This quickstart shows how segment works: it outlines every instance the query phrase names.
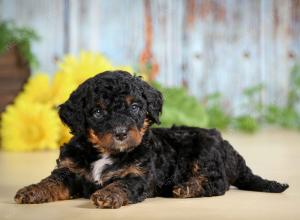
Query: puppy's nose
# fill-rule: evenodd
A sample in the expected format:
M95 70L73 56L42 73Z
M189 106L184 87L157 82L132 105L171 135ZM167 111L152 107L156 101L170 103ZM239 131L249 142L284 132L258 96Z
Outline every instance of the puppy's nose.
M127 138L127 133L128 131L126 127L118 127L114 129L114 135L117 140L122 141Z

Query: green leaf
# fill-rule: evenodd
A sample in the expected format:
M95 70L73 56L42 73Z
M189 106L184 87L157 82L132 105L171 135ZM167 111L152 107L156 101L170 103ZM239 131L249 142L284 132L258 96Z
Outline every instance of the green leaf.
M203 106L199 103L195 97L188 95L187 91L183 88L177 88L175 87L171 88L167 88L163 87L157 83L151 84L156 88L162 92L164 99L163 112L161 118L161 124L160 126L164 127L168 127L173 125L179 125L194 126L203 127L207 126L208 122L208 117L205 111Z
M259 125L256 119L253 117L246 115L242 115L244 116L240 116L234 119L233 124L234 128L245 132L252 133L256 132L259 128Z

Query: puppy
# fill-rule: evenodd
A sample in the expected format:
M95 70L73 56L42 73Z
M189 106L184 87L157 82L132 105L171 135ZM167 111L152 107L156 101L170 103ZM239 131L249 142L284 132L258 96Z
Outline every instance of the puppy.
M59 107L59 115L62 121L69 126L74 137L61 147L56 167L49 176L38 183L20 189L15 196L15 202L20 203L42 203L81 197L90 198L97 208L119 208L124 205L138 203L149 197L159 196L181 198L206 197L223 195L231 185L243 190L279 193L287 189L288 185L264 179L252 173L251 169L246 165L244 160L221 135L217 130L193 127L149 128L153 123L159 124L159 117L163 106L162 94L138 77L135 77L124 71L107 71L87 80L77 88L66 102Z

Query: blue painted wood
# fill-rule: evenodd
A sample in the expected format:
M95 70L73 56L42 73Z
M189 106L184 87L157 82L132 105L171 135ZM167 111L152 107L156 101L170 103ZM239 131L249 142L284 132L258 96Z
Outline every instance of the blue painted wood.
M152 23L152 30L153 35L151 51L159 66L159 73L157 80L168 86L186 86L190 93L201 99L205 98L210 93L218 91L224 93L226 110L242 114L242 92L245 88L262 83L267 87L261 92L259 98L262 102L282 104L286 103L289 80L289 73L293 65L300 62L300 0L288 0L284 1L276 0L181 0L109 0L87 0L83 1L75 0L29 0L25 1L17 0L0 0L0 19L12 19L21 25L29 25L36 29L42 37L42 41L35 44L33 48L41 63L41 69L52 74L55 70L55 60L63 56L65 52L77 54L82 50L88 50L99 51L103 53L116 64L128 64L138 68L140 57L146 46L147 33L145 29L146 25L145 2L149 1L151 13L149 19Z
M71 1L70 26L70 40L71 44L70 49L70 53L77 54L82 50L99 51L107 56L116 64L120 64L124 65L129 64L134 66L137 65L138 58L144 43L143 5L143 1L135 1L133 8L132 5L132 1L126 0L121 2L116 0L109 1L101 0L90 0L86 1ZM132 10L127 9L132 8Z

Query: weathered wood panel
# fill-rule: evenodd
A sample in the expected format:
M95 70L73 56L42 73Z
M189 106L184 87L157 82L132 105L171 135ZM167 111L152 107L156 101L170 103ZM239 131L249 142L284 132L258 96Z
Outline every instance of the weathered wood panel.
M151 0L151 13L153 24L153 51L155 59L159 65L159 69L160 73L157 78L161 82L168 86L180 86L182 83L182 73L183 51L182 43L183 29L183 24L184 2L176 0L175 1L171 1Z
M261 56L262 54L261 63L261 71L262 81L266 86L266 90L263 95L264 101L274 103L283 104L286 99L288 86L288 78L291 66L288 55L288 47L292 39L290 35L288 35L288 25L291 20L291 1L286 1L284 5L281 1L261 1Z
M111 59L115 64L129 64L136 66L138 61L139 55L143 47L144 42L143 37L144 32L143 13L143 1L137 1L125 0L121 2L117 0L105 1L101 0L89 0L87 1L70 1L70 15L69 19L70 37L70 53L78 53L82 50L100 51Z
M232 0L228 1L189 1L186 11L185 22L185 36L184 40L185 46L185 65L184 73L187 77L187 81L192 93L198 97L202 98L206 95L218 91L223 93L228 102L230 101L233 109L237 109L241 104L240 93L244 88L261 82L259 78L259 12L259 5L254 1L245 1Z
M15 0L0 0L0 19L14 19L18 24L31 26L37 30L42 37L42 41L34 45L34 50L41 61L41 69L52 73L55 68L55 59L66 53L77 53L81 50L89 50L100 51L106 55L116 64L129 64L135 67L139 65L141 56L152 57L152 62L157 63L159 68L157 79L164 84L170 86L185 85L189 91L200 99L213 92L219 91L224 94L228 110L239 110L242 102L241 93L243 89L253 85L263 84L267 87L261 94L260 99L266 103L285 104L287 97L290 69L295 63L300 62L300 0L202 0L109 0L67 0L61 1L31 0L27 1Z

